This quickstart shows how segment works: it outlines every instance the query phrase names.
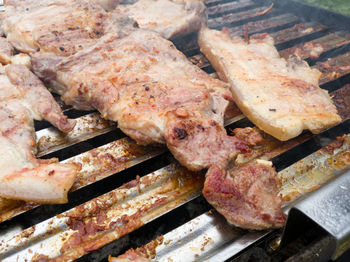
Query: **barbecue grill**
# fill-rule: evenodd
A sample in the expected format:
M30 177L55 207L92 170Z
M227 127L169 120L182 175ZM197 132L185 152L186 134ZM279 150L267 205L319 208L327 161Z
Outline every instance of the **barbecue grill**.
M117 256L134 247L154 261L222 261L231 260L246 261L250 260L266 261L270 259L296 261L321 261L330 257L337 258L350 247L348 230L349 212L339 212L338 204L346 210L350 207L348 183L350 179L347 170L350 160L350 136L343 136L350 132L350 17L297 2L285 0L276 1L271 11L265 12L272 2L253 0L204 0L208 9L208 27L218 29L227 27L232 35L254 34L267 32L272 35L282 56L286 57L295 52L323 73L320 82L321 87L329 91L343 121L338 125L316 136L305 132L297 138L283 143L267 136L263 145L254 151L253 157L272 160L283 183L282 191L285 211L291 210L284 236L282 230L258 231L251 232L232 227L200 196L205 174L190 172L178 164L165 147L140 147L120 131L114 123L101 119L98 113L77 111L60 103L68 116L76 118L77 124L73 131L67 135L61 133L44 121L35 123L39 157L46 158L57 157L63 162L81 163L81 170L69 196L69 203L62 205L38 205L16 201L5 203L0 218L0 259L4 261L45 261L49 259L88 261L106 261L109 255ZM216 78L215 71L198 49L196 33L173 40L178 49L185 53L191 61ZM224 122L229 133L235 127L253 126L244 116L237 112ZM334 203L334 209L321 201L313 214L306 213L316 201L326 194ZM332 226L334 211L339 216L338 235L328 231ZM310 54L309 46L322 46L322 53L318 58ZM334 210L328 213L330 223L323 223L322 216L316 210ZM309 193L317 189L316 193Z

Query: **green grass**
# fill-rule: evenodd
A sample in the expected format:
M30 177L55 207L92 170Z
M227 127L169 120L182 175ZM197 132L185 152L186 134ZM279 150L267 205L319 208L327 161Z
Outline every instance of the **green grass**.
M348 15L350 15L350 0L299 0L314 5L335 11L336 12L342 13Z

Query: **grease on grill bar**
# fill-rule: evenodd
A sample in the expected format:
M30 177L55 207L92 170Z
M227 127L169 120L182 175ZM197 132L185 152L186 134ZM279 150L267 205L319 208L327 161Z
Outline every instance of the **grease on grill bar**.
M224 261L228 259L250 245L258 241L264 236L268 235L270 232L247 232L229 226L225 220L215 211L211 210L176 229L164 235L140 248L136 249L137 252L154 261L164 262L170 259L174 262L198 261ZM331 144L326 146L282 171L278 174L282 181L283 185L281 192L284 202L285 210L288 209L288 202L295 200L301 195L314 190L334 178L333 175L339 170L346 168L350 163L350 135L339 138Z
M99 248L138 228L147 223L181 206L199 196L202 186L203 174L193 174L174 163L126 184L92 200L86 195L82 196L85 203L51 218L44 216L46 220L38 224L28 224L25 219L32 214L27 211L36 205L19 201L4 201L0 203L2 210L0 221L13 218L0 225L2 234L1 238L0 255L4 261L31 259L36 260L56 257L59 260L77 258L92 251L92 256L87 255L86 260L101 260L109 256ZM269 32L284 55L288 55L309 42L323 44L323 58L314 65L324 74L319 83L329 89L343 121L350 118L350 85L346 85L350 71L350 52L348 52L348 34L338 34L333 38L334 31L315 21L308 21L276 6L267 15L258 15L269 7L269 3L250 0L229 1L207 0L205 2L209 8L209 25L214 28L228 27L231 34L256 33ZM102 120L96 112L77 118L78 123L73 132L66 136L49 127L38 131L39 155L55 154L59 151L75 150L75 155L63 162L80 162L83 168L73 189L84 195L86 186L110 176L117 177L120 171L129 169L165 152L164 148L139 147L128 138L120 138L109 143L96 145L91 140L97 137L104 138L117 130L115 124ZM156 260L164 261L168 258L179 261L206 260L223 261L267 236L271 232L255 232L251 233L231 227L216 211L210 211L199 216L170 232L145 247L144 251ZM304 193L315 189L332 177L334 170L340 169L349 164L349 136L342 144L338 142L308 156L302 155L304 159L279 172L284 180L283 192L285 201L290 201ZM292 148L302 147L307 143L316 150L317 140L308 133L304 133L299 137L286 143L279 142L267 136L264 145L254 150L251 154L239 156L242 162L256 157L268 159L278 156L283 160L284 153L289 153ZM190 60L202 67L209 67L208 63L199 52L196 40L196 33L174 41L177 47L186 54L193 56ZM226 122L231 127L250 124L239 112ZM77 146L82 142L88 143L97 148L85 152ZM154 237L146 237L138 242L145 244ZM301 48L301 55L307 59L310 55ZM338 134L343 132L340 126L332 128ZM64 107L67 112L80 114L69 107ZM349 133L349 121L344 123ZM343 50L339 54L332 50ZM113 253L116 257L120 253ZM296 179L296 173L300 178Z

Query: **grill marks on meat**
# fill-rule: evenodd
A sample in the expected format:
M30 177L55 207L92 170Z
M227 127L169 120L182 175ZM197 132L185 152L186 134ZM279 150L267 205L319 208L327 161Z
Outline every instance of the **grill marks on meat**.
M206 9L201 0L140 0L135 3L130 5L119 5L114 12L125 14L136 21L141 28L153 30L157 32L164 37L168 39L188 34L199 30L203 24L206 24L207 18Z
M33 124L34 119L39 120L44 119L50 122L61 130L67 132L71 130L75 125L75 121L69 120L62 113L60 108L49 92L42 84L39 79L32 74L24 65L9 65L0 69L0 141L0 165L1 169L0 178L0 196L5 198L16 199L45 203L63 203L67 201L67 194L74 181L77 170L77 166L70 164L58 164L56 159L43 160L35 159L35 132Z
M239 108L252 122L267 133L281 140L288 140L300 134L305 129L309 129L312 133L317 133L338 123L341 119L327 92L318 87L320 72L309 67L306 62L295 56L291 56L288 61L280 57L274 45L272 37L265 34L250 39L249 44L239 37L230 38L226 33L204 28L199 32L199 44L201 49L217 71L220 78L230 83L232 93Z
M63 60L55 69L57 74L55 80L61 90L56 90L62 95L61 99L79 109L86 109L95 108L100 111L103 117L117 122L120 129L139 143L143 145L154 143L166 143L173 154L181 163L190 169L197 170L209 167L213 161L225 162L240 149L247 150L246 144L233 138L228 137L223 127L223 118L225 110L231 97L226 85L222 82L214 79L188 61L185 56L176 49L172 43L164 39L154 32L147 30L138 29L132 31L126 36L120 37L110 34L105 36L95 45L89 48ZM47 69L34 67L37 63L33 61L34 69L40 74Z
M282 226L285 222L285 216L281 210L282 200L278 194L281 186L275 170L273 167L266 165L254 162L245 164L226 170L216 165L211 166L208 171L203 191L203 195L212 206L220 213L225 216L228 222L236 226L248 229L254 229L259 230L269 228L277 228Z

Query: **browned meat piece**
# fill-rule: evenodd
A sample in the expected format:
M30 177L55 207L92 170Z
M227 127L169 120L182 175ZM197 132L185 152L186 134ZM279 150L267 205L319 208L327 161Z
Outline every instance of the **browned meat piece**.
M0 63L4 65L7 64L9 64L11 61L11 57L13 56L14 50L13 46L8 42L6 38L0 37Z
M5 1L6 11L0 14L2 19L2 27L8 39L16 49L26 53L32 53L37 51L48 52L61 56L68 56L93 44L108 30L112 29L110 16L94 1L74 0L70 1L60 0L51 1L41 0L36 1L26 0L8 0Z
M228 137L223 127L223 116L231 96L225 84L212 78L188 61L185 56L176 49L173 44L151 31L138 29L130 32L128 36L120 38L111 34L104 37L95 45L64 60L54 68L50 68L50 63L44 64L41 56L34 56L33 63L34 70L40 75L48 71L56 72L54 87L58 93L62 95L62 100L76 108L85 110L95 108L107 119L117 121L120 129L139 143L144 145L154 143L166 143L173 154L182 164L193 170L197 170L209 167L211 163L225 162L241 150L248 150L247 144L232 137Z
M102 26L104 34L100 39L83 35L90 22L86 20L86 14L79 9L89 2L75 0L69 5L60 1L46 2L40 1L36 9L27 13L15 12L6 14L4 23L13 27L7 26L6 34L14 34L12 38L19 47L35 47L24 51L35 52L37 46L40 46L40 52L32 53L32 65L35 72L47 81L66 103L82 110L96 109L106 118L117 122L120 129L141 144L161 143L166 144L177 159L189 169L198 170L211 167L209 172L207 185L211 185L211 178L218 166L226 166L230 158L234 158L240 152L249 150L247 142L254 144L260 140L253 132L239 132L246 142L227 135L223 125L224 112L232 98L226 84L211 77L187 60L185 56L176 49L172 43L162 38L158 33L143 29L134 29L132 21L113 15L107 17L105 12L97 8L100 16L91 18ZM49 13L51 6L60 9L68 20L57 20L58 45L56 49L51 46L52 42L45 34L52 36L52 21L36 25L35 20L45 11ZM67 42L68 32L66 21L76 21L82 15L80 27L86 28ZM17 24L12 24L12 19L17 20L17 16L26 18L34 26L29 27L23 22L26 30L14 32L19 29ZM124 30L107 30L98 18L110 19ZM250 180L263 179L251 184L258 185L263 184L270 173L263 169L264 173L253 173ZM256 206L249 209L250 214L254 215L253 220L265 213L267 208L263 205L260 209ZM253 191L267 198L275 187L271 185L264 191L260 191L252 185ZM268 218L264 215L265 227L268 222L274 226L275 217ZM242 202L241 210L248 209L246 202ZM37 35L47 39L44 41L38 41ZM79 50L75 47L80 45L85 50ZM256 199L251 203L261 204ZM20 4L14 9L21 10ZM17 23L22 23L23 19L19 19ZM227 182L224 176L221 182ZM271 178L270 183L277 182ZM87 12L91 9L87 5ZM61 45L64 50L59 50ZM81 7L75 7L78 3ZM225 170L221 173L225 176Z
M271 36L264 34L250 39L249 43L238 37L231 38L227 33L203 28L199 34L199 44L201 49L217 71L220 78L230 83L232 93L239 108L254 124L267 133L283 141L298 136L305 128L314 133L318 133L342 121L331 99L327 92L318 86L318 80L321 73L316 69L310 68L308 64L294 55L287 61L279 56Z
M157 32L165 38L169 39L191 33L199 30L203 24L206 24L207 18L206 10L205 6L201 0L140 0L135 3L130 5L120 5L116 8L116 12L125 14L136 21L141 28L149 29Z
M261 134L253 128L248 127L246 128L236 128L232 131L235 135L235 137L246 142L247 142L248 145L254 146L262 142L263 140L263 138Z
M24 0L20 2L10 1L3 18L5 33L17 47L29 47L20 50L33 53L39 46L41 51L31 55L33 59L32 63L35 73L50 83L54 90L62 96L62 100L78 109L87 110L95 108L100 111L103 117L117 122L121 129L140 144L165 143L180 162L190 169L197 170L209 167L211 163L226 162L229 157L233 157L241 150L248 150L247 144L227 135L223 127L223 116L231 96L225 84L212 78L191 63L168 41L155 32L139 29L133 29L133 22L115 14L110 16L92 2L80 0L69 2L59 0L50 2L42 1L34 2ZM91 37L86 30L96 25L100 25L91 31L100 33ZM115 29L111 30L109 24L117 24L122 30ZM89 47L101 34L105 34L97 43ZM53 12L62 14L51 19ZM77 52L80 44L84 50ZM75 30L70 29L73 25L79 27ZM62 56L71 54L63 60ZM52 32L53 23L56 30ZM23 7L28 3L29 7ZM44 24L41 20L47 20Z
M0 196L5 198L16 199L45 203L63 203L67 201L67 194L74 181L77 170L77 166L70 164L62 164L56 163L57 159L42 160L34 158L35 150L35 132L33 124L34 119L39 120L44 119L50 122L61 130L67 132L71 130L75 125L75 121L69 120L63 115L59 106L49 92L43 85L38 78L33 75L24 65L10 65L0 68L0 143Z
M111 257L111 255L108 259L109 262L147 262L151 261L149 260L141 255L141 254L133 249L131 249L129 250L123 254L117 257Z
M203 191L203 195L212 206L226 218L228 222L236 226L247 229L256 229L277 228L283 226L285 220L285 216L281 209L282 200L279 194L280 184L275 169L271 166L255 162L247 164L244 164L240 166L236 166L228 170L225 170L214 164L208 171Z

